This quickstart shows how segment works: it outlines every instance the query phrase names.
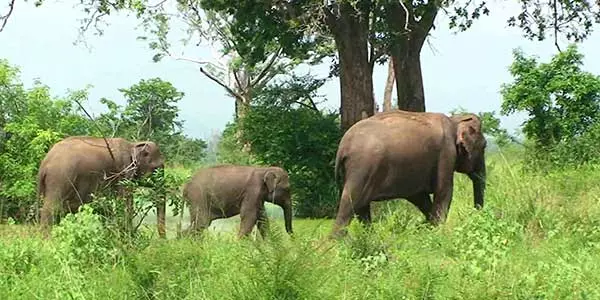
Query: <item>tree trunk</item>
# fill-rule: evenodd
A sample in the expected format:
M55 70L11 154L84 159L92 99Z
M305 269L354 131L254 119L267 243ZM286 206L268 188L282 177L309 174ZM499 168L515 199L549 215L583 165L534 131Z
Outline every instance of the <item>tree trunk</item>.
M388 74L387 78L384 92L383 107L383 112L388 111L392 109L392 97L393 87L395 80L395 76L393 60L391 58L388 62Z
M373 93L372 70L372 66L369 60L368 42L368 34L369 28L368 13L359 13L354 9L350 3L344 2L339 4L340 8L339 18L332 20L332 17L328 22L328 26L332 29L338 51L340 68L341 118L341 128L344 132L349 129L352 125L364 118L373 115L375 110Z
M250 108L251 96L248 90L247 92L242 93L243 99L235 98L235 117L237 121L241 120L245 116L247 112ZM249 141L243 140L243 126L240 126L235 134L236 139L242 144L242 152L249 153L251 150L251 145Z
M389 49L393 62L396 81L398 109L410 111L425 112L425 100L420 58L420 53L423 45L429 33L432 28L439 9L436 1L429 1L419 13L420 17L418 21L415 18L414 11L408 15L408 24L406 24L406 11L396 2L390 3L387 7L386 22L394 32L399 34ZM411 29L408 33L406 30L407 27ZM408 10L412 10L411 6Z
M396 76L397 101L398 109L409 111L424 112L425 110L425 104L424 91L420 60L420 45L414 45L414 43L406 43L408 46L399 52L394 53L392 57Z

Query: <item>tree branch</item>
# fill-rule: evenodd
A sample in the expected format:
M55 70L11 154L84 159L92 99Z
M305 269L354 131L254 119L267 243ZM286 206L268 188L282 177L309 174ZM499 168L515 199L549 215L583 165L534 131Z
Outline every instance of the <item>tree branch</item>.
M12 14L13 13L16 0L11 0L9 3L9 9L6 15L0 16L0 22L2 22L2 24L0 27L0 31L1 33L4 29L8 21L8 20Z
M106 145L111 158L114 161L112 162L116 162L115 158L107 140L101 129L95 121L93 117L88 113L82 105L77 99L73 99L87 116L90 120L96 127L100 134L101 132L102 136L102 137Z
M559 29L558 24L558 19L557 14L558 16L557 7L557 0L553 0L553 19L554 39L554 43L556 47L559 52L562 52L558 43L558 33Z
M240 94L236 92L213 75L206 71L201 67L200 66L200 71L210 79L224 88L229 94L242 102L244 98Z
M237 85L240 90L244 89L243 88L242 83L241 83L237 74L237 71L235 70L231 70L231 72L232 72Z
M314 110L318 111L318 109L316 105L316 104L312 98L313 97L308 96L307 98L311 103L312 107L313 105Z
M416 43L420 48L423 45L429 33L433 26L436 17L439 10L436 0L432 0L428 2L425 8L425 11L422 16L418 23L418 36L414 37Z
M315 103L311 100L310 100L312 105L313 105L313 106L309 105L297 100L295 101L294 102L302 106L309 108L309 109L314 110L318 112L318 110L314 104Z
M169 56L176 60L188 61L191 62L199 64L209 64L212 62L200 60L192 58L183 57L179 56L174 56L169 53L167 53Z
M250 83L250 87L253 88L255 87L257 83L261 81L266 76L268 72L272 67L275 62L280 55L282 51L282 48L280 47L271 58L270 60L255 79Z
M409 26L409 15L410 17L409 11L405 4L404 4L403 0L398 0L400 5L404 11L405 13L405 24L404 29L406 32L410 32L411 31L408 26ZM433 0L429 0L431 1Z

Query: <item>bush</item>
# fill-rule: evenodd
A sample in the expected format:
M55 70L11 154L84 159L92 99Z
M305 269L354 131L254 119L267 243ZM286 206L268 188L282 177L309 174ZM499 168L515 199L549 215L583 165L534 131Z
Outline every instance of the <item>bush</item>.
M503 84L501 92L503 96L502 113L507 114L523 110L529 114L529 118L524 122L523 131L530 143L527 154L529 159L528 167L532 169L546 169L555 166L580 165L597 160L597 150L600 146L598 135L598 124L600 120L600 77L582 70L583 56L577 50L577 46L571 45L566 51L559 53L548 63L539 63L536 58L528 58L520 51L514 51L514 61L510 67L510 71L515 80L511 84Z
M337 207L338 191L333 170L338 143L341 138L338 116L335 112L320 111L310 96L321 83L309 76L297 78L270 87L257 95L251 108L233 124L228 126L223 135L221 156L226 160L240 162L247 164L269 165L282 167L289 172L294 204L295 215L301 217L318 217L333 216ZM243 154L241 141L247 141L251 146L251 155ZM239 133L239 138L234 137Z

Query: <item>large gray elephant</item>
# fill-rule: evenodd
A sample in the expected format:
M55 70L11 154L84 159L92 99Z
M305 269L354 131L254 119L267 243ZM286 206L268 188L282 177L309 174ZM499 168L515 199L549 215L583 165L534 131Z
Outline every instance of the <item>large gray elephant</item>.
M343 184L337 215L331 236L338 237L346 234L345 228L356 213L360 222L367 224L371 222L370 202L402 198L406 199L419 208L429 222L435 225L446 220L452 198L454 171L467 174L472 181L474 193L474 206L478 209L483 207L486 175L485 158L484 154L487 143L482 133L481 119L473 114L462 114L449 117L441 113L423 112L411 112L399 110L395 110L377 114L354 124L344 135L338 146L335 169L336 176ZM434 194L432 203L430 193Z
M228 165L218 165L198 170L184 187L183 192L184 199L189 207L190 217L190 224L185 234L193 234L198 233L209 227L211 222L216 219L231 217L240 214L241 221L238 238L248 235L256 224L262 237L265 237L268 224L264 204L265 200L278 205L283 209L286 231L292 235L292 208L288 173L284 169L277 167L259 167Z
M91 194L99 188L114 187L116 182L124 178L136 179L151 173L156 169L164 167L164 160L158 145L151 141L131 142L122 138L101 138L85 136L73 136L64 139L53 145L41 163L38 174L38 195L43 198L40 221L46 235L58 216L67 212L76 213L81 205L91 201ZM165 237L165 216L166 204L161 200L157 208L157 223L159 236ZM128 212L131 213L132 205L132 200L130 196L126 197ZM107 146L107 141L110 146L110 152Z

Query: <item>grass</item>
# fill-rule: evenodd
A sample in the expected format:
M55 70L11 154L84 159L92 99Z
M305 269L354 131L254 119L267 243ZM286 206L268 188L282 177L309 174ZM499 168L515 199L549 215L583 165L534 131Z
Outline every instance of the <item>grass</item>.
M350 235L344 240L335 242L325 239L331 228L331 220L294 219L295 237L286 236L278 207L271 208L272 233L268 241L257 237L239 241L235 239L239 218L220 220L204 239L176 239L160 240L149 234L124 244L110 237L89 214L81 213L67 221L55 238L48 241L42 240L28 226L8 225L0 226L0 299L368 299L600 299L600 239L599 166L588 166L577 169L552 172L544 175L522 173L518 153L490 155L488 159L488 184L485 207L482 211L474 211L470 181L463 175L455 175L454 198L447 223L435 228L423 225L423 218L415 207L403 200L377 203L372 228L364 228L354 221L349 228ZM177 218L166 220L172 233ZM147 221L151 226L156 217L150 216Z

